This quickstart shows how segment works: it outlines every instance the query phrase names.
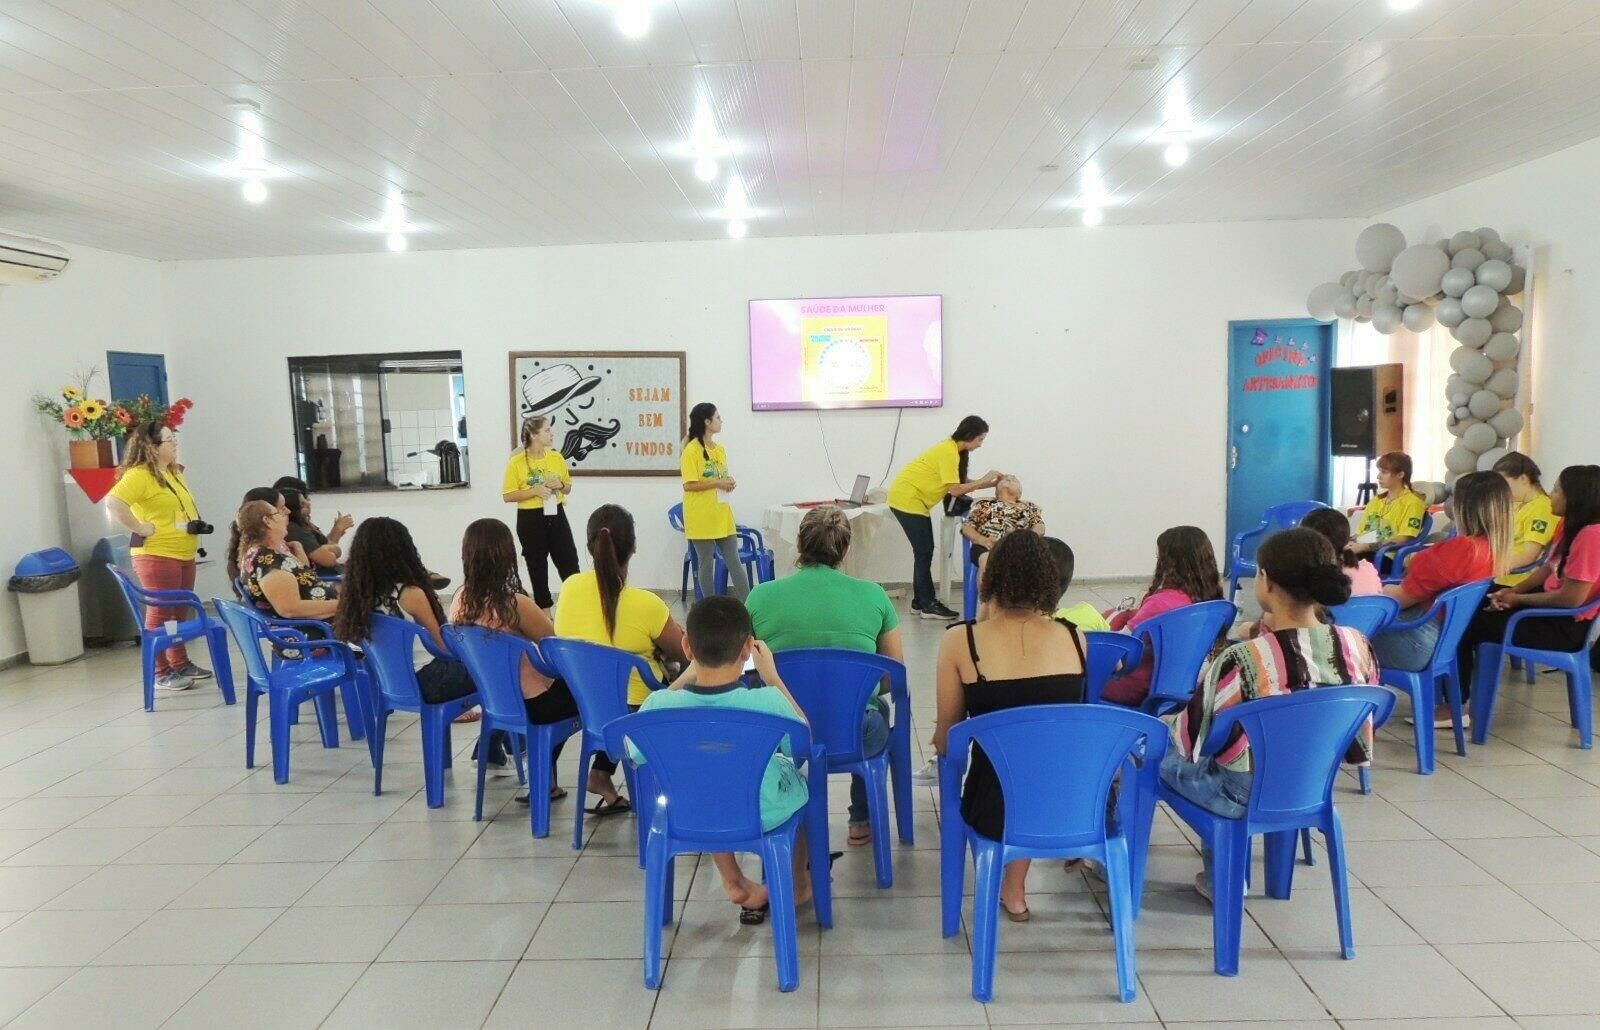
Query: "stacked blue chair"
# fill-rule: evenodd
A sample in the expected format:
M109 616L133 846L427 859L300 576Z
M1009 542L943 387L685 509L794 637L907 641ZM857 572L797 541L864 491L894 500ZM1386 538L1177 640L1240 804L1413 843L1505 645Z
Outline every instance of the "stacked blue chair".
M911 800L911 725L906 668L901 662L878 655L840 649L815 648L778 651L774 656L780 677L810 722L813 741L823 749L827 773L851 773L865 777L877 882L880 888L892 887L893 877L888 828L888 780L892 774L899 839L908 847L914 844L913 814ZM863 754L863 711L888 677L894 714L887 748L874 757Z
M1155 780L1170 734L1164 723L1147 715L1108 705L1039 705L996 712L960 722L950 729L945 756L939 759L941 830L941 901L943 934L948 938L959 932L967 847L972 849L975 869L972 977L972 996L981 1003L993 1000L1002 871L1010 861L1034 858L1092 858L1103 865L1109 890L1121 1001L1131 1002L1137 993L1134 927L1142 885L1142 861L1135 865L1131 853L1147 847L1149 826L1135 836L1128 812L1153 817L1154 806L1118 804L1116 817L1108 820L1107 803L1115 776L1136 759L1140 764L1137 776L1124 775L1123 795L1154 794ZM985 750L999 777L1005 805L1004 839L990 839L975 832L960 815L960 787L973 743ZM1043 789L1044 784L1073 784L1070 790Z
M1237 608L1229 601L1215 600L1186 605L1150 619L1138 626L1137 635L1148 640L1147 648L1154 658L1151 689L1142 707L1145 712L1158 715L1186 704L1196 688L1199 676L1213 646L1237 617Z
M155 664L158 653L181 643L204 637L212 660L216 683L227 705L237 703L227 642L227 630L223 624L208 616L198 594L183 590L148 590L139 585L120 567L108 562L106 566L116 580L140 633L144 707L146 711L154 711ZM146 628L146 608L151 605L162 608L189 609L193 616L177 622L176 632L168 633L165 628Z
M1462 715L1461 686L1457 650L1471 620L1480 608L1492 584L1488 579L1453 588L1439 595L1424 615L1412 621L1390 623L1388 632L1405 632L1442 617L1443 623L1436 646L1427 668L1419 672L1383 668L1380 679L1384 684L1406 692L1411 698L1414 719L1418 773L1431 776L1435 767L1435 754L1433 716L1441 685L1451 710L1457 754L1465 756L1466 749Z
M1086 644L1087 702L1095 704L1101 703L1101 694L1106 684L1114 675L1127 673L1139 665L1144 655L1144 643L1138 636L1110 631L1088 631L1083 634Z
M481 703L477 692L439 704L428 704L422 697L414 663L414 645L420 640L428 654L440 659L459 660L455 656L439 651L424 628L403 619L374 613L369 638L361 644L374 689L373 696L374 726L373 731L374 795L382 794L383 757L388 715L395 711L418 713L422 743L425 790L428 808L438 808L444 805L444 770L452 765L449 728L456 717Z
M1247 547L1258 542L1260 538L1273 532L1295 527L1310 512L1328 506L1320 502L1307 500L1288 502L1269 507L1256 527L1237 534L1230 547L1228 567L1229 590L1228 600L1233 601L1239 589L1239 580L1253 577L1257 574L1258 569L1253 557L1254 552L1252 547L1250 559L1244 556Z
M275 783L288 783L291 751L290 729L300 705L309 699L315 703L324 748L339 747L338 723L333 691L357 682L358 674L355 656L349 645L334 639L310 639L300 624L267 618L250 607L214 597L213 605L245 657L247 676L246 711L246 767L254 768L259 697L267 695ZM301 652L303 657L296 659L278 658L269 666L262 652L263 643L281 652ZM311 649L326 652L321 658L311 658Z
M1432 531L1433 517L1431 513L1425 513L1418 536L1408 541L1381 545L1374 553L1371 560L1382 576L1384 583L1397 583L1402 580L1407 561L1414 555L1428 546L1428 538Z
M549 677L555 675L535 645L515 634L474 626L448 626L443 631L448 646L466 665L477 688L483 712L480 727L479 754L487 754L493 733L506 732L515 742L525 742L528 759L527 781L529 786L530 815L533 837L543 838L549 835L554 747L581 730L577 718L542 725L529 722L521 690L521 662L525 657ZM481 820L488 762L479 761L474 819ZM586 777L586 768L578 783L580 791Z
M1571 652L1542 650L1514 644L1514 633L1523 619L1556 616L1577 618L1587 614L1600 613L1600 599L1574 609L1528 608L1519 610L1509 619L1501 643L1482 643L1477 650L1473 697L1473 742L1480 745L1486 742L1495 711L1502 658L1521 659L1531 671L1535 663L1551 666L1562 673L1566 679L1571 723L1578 730L1580 748L1592 748L1593 673L1589 656L1600 638L1600 614L1590 620L1588 633L1581 649Z
M739 560L746 570L747 579L752 586L775 579L775 554L767 547L760 531L748 526L738 525L735 530L739 541ZM695 600L703 599L698 583L698 556L692 545L687 543L683 562L680 589L680 603L686 602L691 583L694 588ZM728 572L720 552L714 550L714 587L719 595L726 594L728 587ZM668 510L669 527L678 532L686 532L681 501Z
M1250 744L1253 778L1251 795L1243 818L1219 817L1161 785L1161 799L1202 837L1212 853L1211 887L1214 906L1214 965L1216 973L1230 977L1239 973L1245 892L1249 874L1252 837L1266 835L1266 892L1271 898L1286 899L1291 893L1297 831L1310 827L1323 833L1327 845L1342 957L1355 957L1342 824L1332 798L1339 767L1357 733L1369 719L1381 724L1393 710L1396 695L1380 688L1336 686L1302 690L1290 695L1253 700L1218 712L1201 754L1212 757L1225 748L1236 729L1244 732Z
M625 768L635 765L629 749L636 751L652 785L653 800L645 846L644 981L653 990L661 983L661 928L674 922L673 860L678 854L706 852L745 852L760 855L768 891L780 991L793 992L799 984L799 954L793 866L798 831L805 827L817 920L824 929L832 926L827 810L827 780L821 748L813 745L808 727L796 720L755 712L684 709L630 714L607 725L604 737L609 752L625 756ZM810 795L807 804L782 825L770 831L763 830L759 802L761 783L769 762L785 740L796 764L805 764Z
M620 763L625 756L608 748L604 727L629 713L627 697L630 674L637 671L650 691L662 689L649 665L641 658L616 648L583 641L552 637L544 640L541 652L553 670L566 682L579 708L582 729L580 759L576 782L579 790L585 789L595 753L606 753ZM644 846L649 810L643 803L633 765L622 763L630 800L634 804L637 821L641 864L644 859ZM585 806L577 805L573 844L575 850L582 849Z

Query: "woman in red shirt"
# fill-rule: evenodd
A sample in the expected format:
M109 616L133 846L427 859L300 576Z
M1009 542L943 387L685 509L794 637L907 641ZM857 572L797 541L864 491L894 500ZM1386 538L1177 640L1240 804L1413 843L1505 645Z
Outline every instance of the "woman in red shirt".
M1419 551L1409 562L1402 583L1387 586L1384 591L1402 605L1401 620L1412 621L1424 615L1440 594L1455 587L1500 575L1508 569L1514 544L1514 524L1510 490L1504 478L1493 472L1473 472L1455 482L1452 504L1458 535ZM1409 671L1420 671L1427 668L1435 651L1442 625L1437 619L1416 628L1378 633L1372 642L1381 667ZM1448 708L1442 706L1435 720L1450 726Z
M1496 590L1474 619L1462 641L1458 657L1464 689L1471 683L1477 648L1480 643L1498 643L1503 639L1508 621L1518 608L1578 608L1600 598L1600 465L1565 467L1550 495L1552 512L1564 520L1550 547L1546 563L1515 586ZM1556 616L1528 618L1519 623L1513 644L1555 651L1577 651L1585 645L1595 612L1582 617Z

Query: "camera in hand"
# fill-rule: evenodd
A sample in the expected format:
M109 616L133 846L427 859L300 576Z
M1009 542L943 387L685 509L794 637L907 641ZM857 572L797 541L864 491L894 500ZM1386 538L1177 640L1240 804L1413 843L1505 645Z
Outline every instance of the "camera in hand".
M199 519L188 520L186 527L186 532L191 535L209 535L215 532L214 525Z

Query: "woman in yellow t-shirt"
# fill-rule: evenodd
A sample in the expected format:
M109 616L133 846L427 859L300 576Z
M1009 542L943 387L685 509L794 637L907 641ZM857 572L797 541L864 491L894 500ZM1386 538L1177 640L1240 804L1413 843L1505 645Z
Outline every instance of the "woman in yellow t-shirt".
M201 519L196 502L177 463L177 432L159 421L138 426L130 433L117 482L105 500L109 513L132 534L132 558L135 575L146 590L194 590L199 534L211 532L211 527ZM156 655L156 690L187 690L198 680L211 679L213 674L191 661L182 643ZM146 609L146 628L159 629L167 621L195 617L190 609L151 606Z
M1427 510L1426 500L1412 488L1412 459L1405 452L1393 451L1378 457L1376 468L1377 481L1380 491L1365 508L1357 533L1357 539L1350 548L1355 554L1371 554L1383 545L1403 543L1416 538L1420 533Z
M546 612L554 605L548 578L548 561L554 562L561 582L579 572L579 563L572 531L563 505L572 488L572 477L564 456L552 447L554 428L550 417L535 416L524 420L520 434L521 448L509 459L503 483L503 501L517 505L517 534L528 571L535 604Z
M1530 566L1543 555L1557 531L1560 521L1553 513L1551 500L1540 484L1540 469L1529 456L1514 451L1506 454L1494 463L1492 470L1507 480L1515 507L1513 549L1510 564L1513 569ZM1497 578L1496 583L1502 586L1515 586L1532 573L1513 573Z
M958 614L945 606L936 596L932 573L932 559L935 547L930 511L948 495L957 497L994 486L1002 476L999 472L991 470L978 480L966 482L969 453L983 445L990 426L979 416L970 415L962 419L951 436L925 451L906 465L894 480L888 495L888 503L910 542L914 555L912 611L923 618L948 621L958 618Z
M720 552L728 570L730 589L741 601L749 594L750 584L738 556L738 540L732 507L719 495L734 491L737 482L730 476L725 448L714 440L724 425L716 406L704 401L691 408L689 434L684 445L680 468L683 487L682 505L685 534L695 552L698 567L697 592L701 598L714 594L714 568L713 549Z

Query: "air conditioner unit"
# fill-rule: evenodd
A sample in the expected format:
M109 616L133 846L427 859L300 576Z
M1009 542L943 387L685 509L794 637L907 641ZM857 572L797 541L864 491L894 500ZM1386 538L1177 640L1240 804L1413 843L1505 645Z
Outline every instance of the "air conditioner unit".
M57 277L68 265L70 258L68 252L60 246L40 240L0 233L0 285L47 282Z

